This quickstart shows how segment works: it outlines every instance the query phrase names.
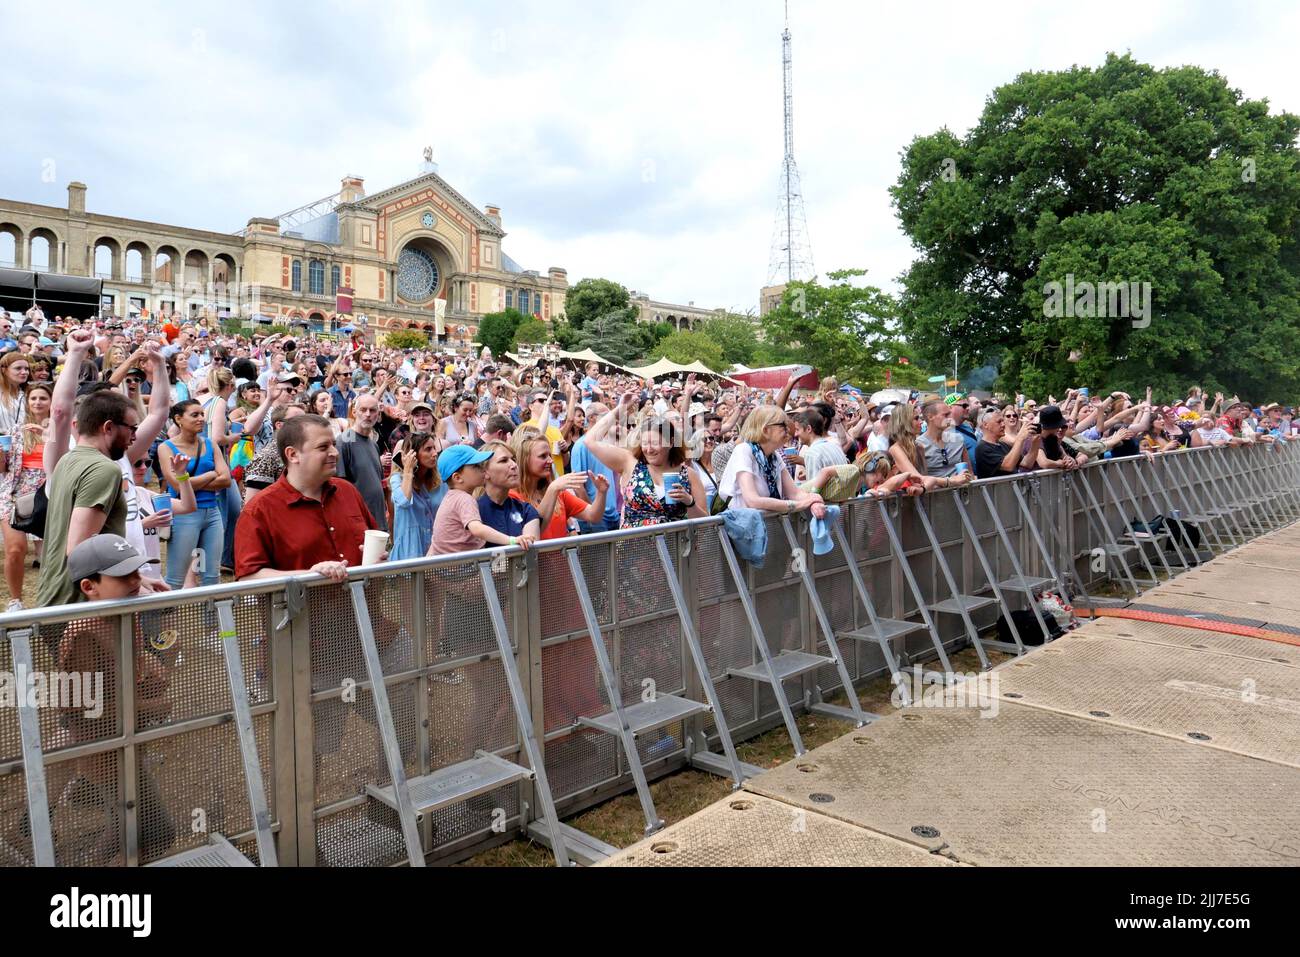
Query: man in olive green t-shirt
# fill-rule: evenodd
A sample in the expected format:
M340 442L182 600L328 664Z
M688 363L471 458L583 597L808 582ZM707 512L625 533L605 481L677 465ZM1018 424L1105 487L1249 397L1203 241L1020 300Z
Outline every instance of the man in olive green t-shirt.
M48 500L44 554L37 596L38 607L72 603L83 599L67 572L67 551L87 538L103 533L125 536L127 502L123 487L123 475L117 462L134 442L139 419L136 408L123 394L104 390L85 396L77 410L77 447L61 457L46 486Z

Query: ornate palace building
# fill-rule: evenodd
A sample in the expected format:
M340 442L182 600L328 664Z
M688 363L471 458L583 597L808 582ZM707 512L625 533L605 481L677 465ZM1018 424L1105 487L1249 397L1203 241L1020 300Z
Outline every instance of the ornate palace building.
M568 283L566 270L551 266L545 274L521 268L504 252L501 210L493 205L478 209L440 177L427 149L420 176L367 196L361 177L344 177L339 192L275 218L252 218L241 233L227 234L87 213L85 184L69 184L67 209L0 199L0 266L103 279L103 308L119 317L142 310L200 315L230 312L277 325L305 324L323 333L352 320L374 332L416 328L449 343L473 341L481 315L512 307L547 321L563 314Z

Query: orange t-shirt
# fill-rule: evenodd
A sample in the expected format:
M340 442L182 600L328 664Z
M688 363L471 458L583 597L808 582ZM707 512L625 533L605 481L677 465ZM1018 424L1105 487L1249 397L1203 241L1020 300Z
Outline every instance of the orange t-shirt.
M574 493L567 491L561 491L549 522L542 530L542 539L546 540L566 537L570 534L568 526L569 519L580 514L588 507L588 503ZM525 502L523 495L516 490L510 490L510 497Z

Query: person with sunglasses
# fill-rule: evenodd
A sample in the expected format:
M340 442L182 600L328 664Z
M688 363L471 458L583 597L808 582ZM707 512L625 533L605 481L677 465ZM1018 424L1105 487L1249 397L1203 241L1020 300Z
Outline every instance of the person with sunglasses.
M151 460L147 455L131 462L134 482L129 491L127 500L126 541L148 558L150 564L140 568L141 576L157 582L163 581L160 569L162 556L160 530L169 529L176 517L193 513L197 506L195 494L189 482L181 483L179 497L166 509L155 509L155 493L144 485ZM171 456L170 466L175 475L185 470L189 460L182 454Z
M984 413L980 420L981 440L976 449L975 462L975 474L978 479L994 478L1000 475L1016 473L1022 466L1030 468L1037 454L1037 445L1029 429L1020 429L1014 437L1007 435L1006 418L1009 412L993 409Z
M780 514L809 509L815 517L822 518L825 514L825 505L821 495L799 488L781 461L779 450L784 447L790 434L790 427L785 412L776 405L762 405L751 412L741 428L741 441L736 447L719 482L718 492L731 509L752 508Z

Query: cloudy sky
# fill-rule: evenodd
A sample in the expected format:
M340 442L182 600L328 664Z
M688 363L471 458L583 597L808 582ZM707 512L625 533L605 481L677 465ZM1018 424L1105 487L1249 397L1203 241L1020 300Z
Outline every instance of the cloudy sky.
M52 4L0 0L0 33L17 40L5 49L0 196L63 206L69 180L87 182L89 211L223 231L239 230L252 216L273 216L336 191L343 174L361 175L371 193L416 176L424 145L432 144L443 176L474 203L502 206L507 251L527 268L567 267L571 279L605 276L664 301L753 309L767 273L781 162L781 0L670 0L615 4L585 0L536 2L224 3L201 10L162 4ZM1054 4L952 3L877 4L831 0L793 0L795 138L817 270L863 266L874 283L891 289L913 254L897 226L886 192L908 140L945 126L962 133L974 123L990 90L1022 71L1099 64L1110 49L1159 66L1192 63L1217 70L1248 97L1268 99L1273 110L1300 112L1300 73L1294 69L1300 5L1159 0Z

